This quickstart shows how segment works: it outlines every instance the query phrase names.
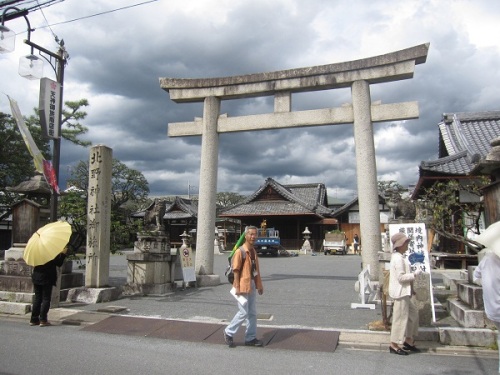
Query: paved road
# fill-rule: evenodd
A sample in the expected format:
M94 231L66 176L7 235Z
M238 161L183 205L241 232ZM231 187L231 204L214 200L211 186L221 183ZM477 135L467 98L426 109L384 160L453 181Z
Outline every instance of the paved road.
M306 372L314 374L369 374L394 373L455 375L496 373L498 369L497 352L485 353L438 351L404 357L389 354L386 343L370 346L341 344L334 353L327 353L240 347L231 350L224 345L208 344L82 331L81 326L59 325L47 328L29 327L27 319L0 319L0 374L127 374L131 373L160 374L170 373L175 374L234 374L237 368L240 374L302 374ZM380 306L375 310L351 309L351 302L359 302L353 287L360 269L360 257L352 255L340 256L309 255L289 258L261 257L265 295L258 297L258 310L260 315L259 326L267 325L365 330L369 322L381 319ZM179 319L225 322L231 319L236 310L235 302L229 292L230 285L221 277L223 284L215 287L189 288L163 296L151 297L126 297L112 302L92 305L68 304L64 307L71 309L91 311L113 306L126 307L124 314ZM110 281L118 286L126 281L126 261L124 255L111 256ZM228 260L225 255L215 256L214 271L222 276ZM435 274L434 284L440 283L439 275Z
M351 309L351 303L360 301L354 289L354 284L361 269L361 257L353 255L339 256L303 255L298 257L260 257L261 269L265 291L263 295L258 297L257 310L262 319L258 322L273 325L320 327L351 329L365 329L371 321L382 319L380 310ZM221 275L221 285L214 287L188 288L164 296L152 297L127 297L107 303L86 306L76 305L77 309L94 310L108 306L122 306L128 309L130 315L150 316L168 318L224 321L231 319L237 309L234 300L229 293L230 287L223 273L227 264L227 254L214 256L214 273ZM124 255L112 255L110 265L110 283L116 285L124 284L126 280L126 260Z
M81 331L81 327L62 325L44 328L32 327L21 321L0 320L0 374L9 375L45 375L72 374L79 375L170 374L302 374L347 374L378 375L382 374L443 375L469 375L498 373L497 358L488 358L423 354L415 354L404 357L391 354L386 351L355 350L339 346L334 353L306 352L260 348L238 347L232 350L223 345L198 343Z

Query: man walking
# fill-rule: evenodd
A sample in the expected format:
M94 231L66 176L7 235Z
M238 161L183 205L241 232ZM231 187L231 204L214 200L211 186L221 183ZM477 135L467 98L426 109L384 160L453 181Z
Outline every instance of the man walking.
M228 326L224 329L224 338L227 345L232 348L235 347L233 338L237 331L244 321L246 321L245 342L245 346L263 346L262 341L256 338L257 328L256 293L263 295L263 289L258 258L254 245L257 237L257 229L254 225L245 228L245 242L242 246L245 256L242 255L242 251L236 251L233 256L232 261L234 276L233 286L235 289L235 294L246 297L246 301L238 300L238 311Z

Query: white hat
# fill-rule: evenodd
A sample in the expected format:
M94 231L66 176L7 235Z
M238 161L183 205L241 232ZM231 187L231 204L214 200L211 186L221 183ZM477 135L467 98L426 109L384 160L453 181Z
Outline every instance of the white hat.
M391 237L391 241L393 245L393 251L402 246L406 243L410 241L410 240L404 233L398 232Z
M498 256L500 257L500 221L499 221L492 224L474 240L478 242L494 252Z

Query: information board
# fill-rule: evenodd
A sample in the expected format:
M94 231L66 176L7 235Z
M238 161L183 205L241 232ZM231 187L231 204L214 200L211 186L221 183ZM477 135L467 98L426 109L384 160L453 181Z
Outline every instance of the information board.
M424 272L429 274L430 299L432 310L433 321L436 322L434 301L432 287L431 266L430 268L429 252L427 246L427 232L424 223L403 223L399 224L389 224L389 238L392 238L393 235L399 232L404 233L410 240L406 254L408 261L409 261L412 273L419 268Z

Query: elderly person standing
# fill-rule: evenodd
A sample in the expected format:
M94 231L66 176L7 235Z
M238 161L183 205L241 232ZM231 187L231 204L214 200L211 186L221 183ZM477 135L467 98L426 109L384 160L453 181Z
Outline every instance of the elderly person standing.
M412 274L410 265L405 255L410 241L404 233L396 233L390 238L393 246L393 253L391 257L390 267L389 296L394 300L393 305L393 315L392 319L390 353L401 355L408 355L408 351L417 352L421 351L414 346L414 338L418 333L418 327L419 321L418 310L411 298L413 294L413 282L416 276L422 272L419 268ZM402 349L399 345L403 345Z
M484 309L487 316L497 327L497 343L500 348L500 221L489 226L486 231L479 235L476 241L482 244L492 251L486 253L475 270L473 276L474 282L482 286L483 290ZM500 351L499 353L499 374L500 372Z

